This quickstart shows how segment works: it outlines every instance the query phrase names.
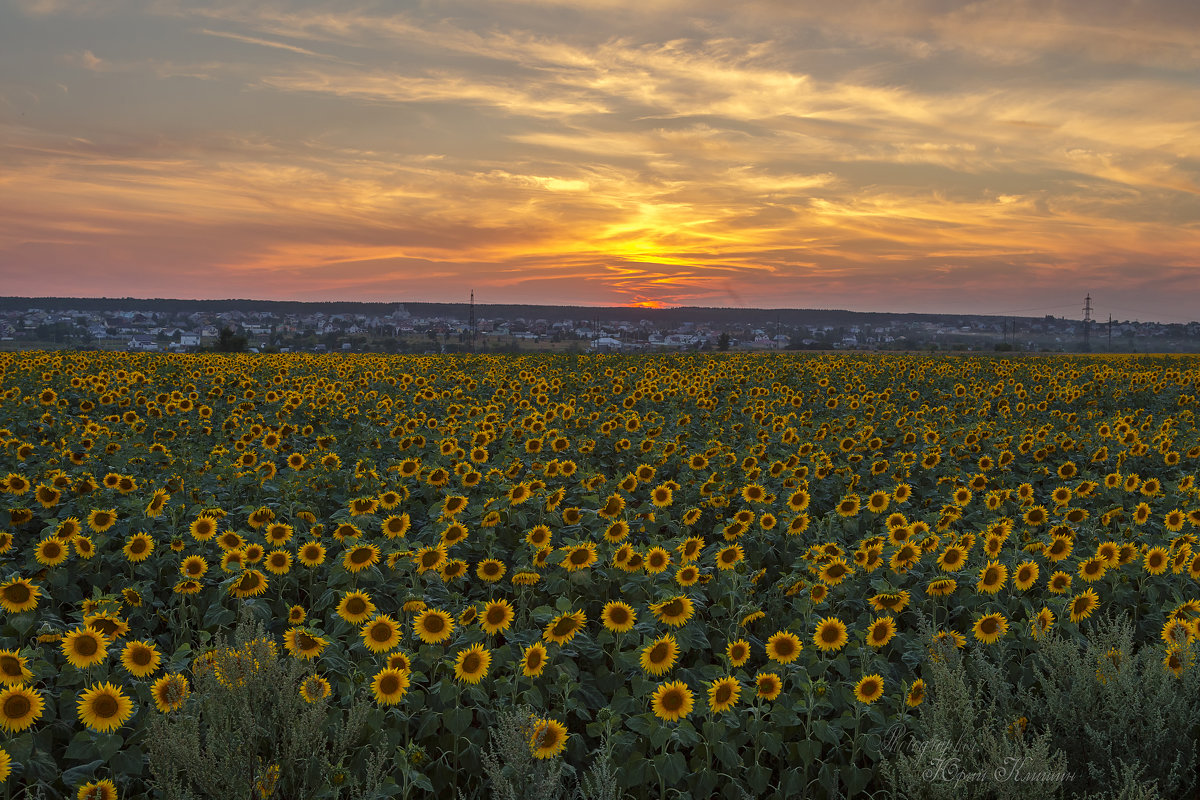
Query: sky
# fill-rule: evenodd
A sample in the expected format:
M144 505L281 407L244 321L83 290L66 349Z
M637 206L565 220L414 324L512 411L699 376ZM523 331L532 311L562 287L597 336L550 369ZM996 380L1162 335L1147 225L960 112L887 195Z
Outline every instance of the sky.
M1200 313L1200 4L1192 0L478 0L368 3L277 0L192 3L175 0L0 0L0 294L13 295L458 302L557 304L851 309L865 311L1080 316L1090 293L1093 317L1188 322Z

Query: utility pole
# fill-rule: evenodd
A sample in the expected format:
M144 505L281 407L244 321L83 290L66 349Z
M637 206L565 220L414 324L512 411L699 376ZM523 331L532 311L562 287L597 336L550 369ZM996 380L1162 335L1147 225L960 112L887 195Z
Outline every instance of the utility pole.
M474 293L472 288L470 295L469 318L469 336L471 352L474 353L475 349L476 325L474 303Z
M1112 317L1109 313L1108 324L1108 349L1111 353L1112 349Z
M1091 314L1090 293L1085 297L1085 302L1083 324L1083 348L1084 352L1090 352L1090 325L1092 321Z

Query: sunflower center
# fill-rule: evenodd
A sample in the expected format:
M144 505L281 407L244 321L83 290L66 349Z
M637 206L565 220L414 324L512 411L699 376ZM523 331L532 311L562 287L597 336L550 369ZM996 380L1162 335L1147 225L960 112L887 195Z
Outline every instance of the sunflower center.
M579 548L571 552L570 559L571 563L577 565L585 564L589 560L590 552L584 548Z
M488 624L494 626L502 624L506 618L506 613L504 608L500 607L494 607L489 609L485 615L485 619Z
M684 700L681 692L675 691L669 691L662 696L661 704L666 711L674 713L680 710L683 706Z
M836 642L840 637L840 632L836 627L828 626L821 630L821 638L823 642L831 644Z
M130 660L135 664L139 666L146 666L151 663L153 654L148 648L134 648L130 655Z
M74 641L73 648L76 654L84 657L95 655L99 648L99 644L94 636L85 635L78 638Z
M566 636L575 630L575 620L570 617L566 617L557 621L551 632L556 636Z
M392 630L390 626L383 622L374 624L370 631L370 638L376 642L385 642L389 641L392 635Z
M314 649L317 645L317 640L305 633L301 633L299 639L300 649L305 650Z
M32 708L32 703L30 699L23 694L14 694L5 700L3 707L3 711L5 718L11 720L20 719L31 712Z
M367 547L360 547L351 552L351 560L353 564L365 564L371 559L371 550Z
M649 655L650 661L655 664L663 662L668 658L670 649L668 643L661 642L653 647Z
M732 694L732 688L727 684L722 684L717 690L715 694L714 699L717 704L724 704L728 702Z
M117 716L119 709L119 705L116 697L107 693L98 695L94 698L91 704L91 710L97 718L107 719Z
M472 652L467 654L462 663L462 669L465 674L473 674L481 669L481 658L478 653Z
M31 597L31 592L28 586L19 583L5 587L3 591L5 599L14 604L23 604L29 601Z
M530 652L527 656L526 662L527 666L530 670L534 670L538 668L542 662L542 657L540 651L534 651Z
M445 622L443 618L437 615L431 615L425 619L424 626L425 630L430 633L437 633L442 631L445 626Z
M998 630L998 621L989 617L988 619L983 620L980 626L981 631L985 634L990 635L994 633Z
M20 661L17 657L9 655L0 656L0 673L12 677L19 677L23 675Z
M379 685L379 690L382 695L390 695L396 693L400 687L400 681L398 677L394 675L384 675L381 679Z

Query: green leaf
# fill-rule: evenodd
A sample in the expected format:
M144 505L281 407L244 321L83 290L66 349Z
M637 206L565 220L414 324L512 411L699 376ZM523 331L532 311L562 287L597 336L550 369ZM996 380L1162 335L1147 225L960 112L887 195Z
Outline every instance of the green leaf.
M447 728L454 736L461 736L464 731L470 726L473 718L473 712L469 707L459 706L454 706L443 714Z
M653 759L654 766L663 782L672 786L679 784L688 773L686 761L681 753L672 753L668 754L661 754Z
M81 784L86 782L93 777L95 770L105 764L104 759L99 759L62 771L62 781L69 788L74 788Z

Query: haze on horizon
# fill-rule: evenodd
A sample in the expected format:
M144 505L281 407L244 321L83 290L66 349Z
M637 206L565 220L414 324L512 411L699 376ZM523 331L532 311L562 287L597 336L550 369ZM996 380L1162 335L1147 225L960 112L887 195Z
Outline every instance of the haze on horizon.
M463 302L469 288L485 303L841 308L862 311L1076 316L1090 291L1095 316L1189 322L1200 285L1200 5L1190 0L980 0L848 0L836 4L761 0L466 0L353 4L299 0L198 4L172 0L9 0L0 7L0 275L7 295Z

